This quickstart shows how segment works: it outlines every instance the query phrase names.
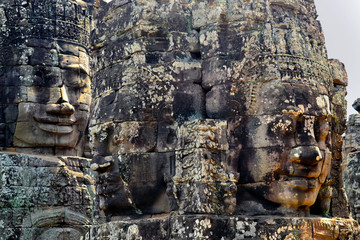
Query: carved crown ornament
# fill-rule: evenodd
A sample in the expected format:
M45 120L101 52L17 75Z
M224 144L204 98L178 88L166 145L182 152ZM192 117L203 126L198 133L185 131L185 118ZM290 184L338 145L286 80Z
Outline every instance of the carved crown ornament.
M233 71L231 78L234 83L239 82L252 82L257 83L278 80L289 82L296 82L309 85L318 86L320 85L328 90L331 90L332 82L331 73L328 64L323 64L312 59L304 57L285 54L278 54L266 53L264 54L259 54L252 58L245 61L245 63L232 67Z
M0 29L4 37L3 44L7 45L17 41L15 39L27 38L31 37L45 39L53 39L70 42L85 46L89 46L89 38L92 22L93 5L78 0L72 1L74 0L27 0L23 1L17 0L4 4L4 9L6 17L5 21Z

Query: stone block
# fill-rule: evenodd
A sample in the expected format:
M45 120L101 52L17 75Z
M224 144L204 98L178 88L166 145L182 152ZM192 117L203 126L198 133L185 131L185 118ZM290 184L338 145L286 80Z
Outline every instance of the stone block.
M38 47L50 49L55 49L57 45L58 44L58 46L62 45L61 43L58 43L56 45L56 41L54 40L45 39L35 38L28 38L25 43L26 43L26 46L31 47ZM67 44L63 43L65 44L64 45L69 45Z
M170 219L170 239L174 239L178 240L183 239L194 239L198 238L211 239L222 239L226 240L235 239L235 226L234 219L228 216L226 217L220 217L216 215L204 215L188 214L190 215L177 216Z
M114 113L115 107L113 103L114 103L117 93L115 92L108 92L110 93L106 95L94 100L93 103L94 108L92 112L90 126L92 126L98 123L103 123L111 121L114 119Z
M139 220L135 222L117 221L113 221L108 223L92 227L91 232L91 237L88 239L106 239L111 236L121 239L131 238L136 239L140 238L152 240L165 240L169 239L168 231L169 229L169 219L166 217L161 217L159 218L155 218L149 219Z
M157 122L122 122L124 123L115 124L115 130L113 139L114 143L114 148L113 152L116 154L132 153L141 152L149 152L154 150L156 146L157 138Z
M29 167L29 177L35 177L36 185L36 186L41 187L49 187L53 185L53 183L55 180L56 173L58 169L57 167Z
M201 67L201 63L199 62L185 62L175 61L172 66L175 77L178 81L182 82L201 83L202 79Z
M177 84L174 93L174 100L173 105L175 121L182 122L190 120L200 119L204 118L205 112L205 93L201 86L197 84L187 83L182 84Z
M357 101L356 99L352 105L353 108L360 113L360 99L357 99Z
M169 33L169 38L172 43L171 50L174 51L187 51L191 53L191 58L195 60L200 60L201 56L200 51L199 32L195 30L193 30L186 33L174 31L174 32Z
M69 44L65 42L57 42L56 44L57 50L58 48L59 53L64 54L70 55L79 56L79 46L77 46L73 44Z
M187 149L189 150L176 151L176 176L174 177L174 181L185 182L217 182L226 181L230 179L226 172L227 168L225 160L226 160L226 153L221 151L217 152L212 151L205 149Z
M141 93L147 94L143 91L148 87L145 85L139 84L134 86L120 89L117 93L116 99L114 102L114 109L113 113L114 115L114 119L118 121L122 121L151 120L152 118L152 108L146 109L145 105L150 103L145 101L146 96L142 95ZM143 87L145 89L140 89Z
M235 199L233 203L232 211L228 212L226 201L226 199L233 198L233 193L231 188L235 187L234 183L228 182L189 182L187 183L181 183L175 184L175 187L177 196L179 211L187 213L214 214L218 214L231 213L235 208Z
M208 117L214 119L227 119L231 116L232 110L232 104L235 104L230 100L232 99L231 92L231 85L229 84L220 84L222 85L217 85L212 87L210 91L206 93L206 112ZM234 108L236 107L235 105Z
M28 65L30 62L30 58L34 51L34 48L28 47L22 47L8 46L7 48L3 49L3 53L0 59L2 61L1 62L5 63L5 66L7 66Z
M154 150L156 146L157 136L157 122L146 122L126 121L128 122L116 123L107 123L94 126L90 128L90 133L93 139L94 151L101 155L113 154L117 155L127 153L133 153L150 152Z
M333 81L335 85L336 84L346 86L348 85L348 77L345 69L345 65L337 59L329 59L328 62L331 72Z
M26 102L28 100L27 98L28 96L26 91L26 87L22 86L8 86L6 87L2 87L4 91L3 90L3 94L0 97L0 102L4 104L14 104L22 102Z
M31 227L31 222L28 216L30 215L30 210L27 208L2 208L0 212L0 218L1 218L3 222L3 226L9 227L20 228L27 228Z
M26 168L22 167L8 166L6 167L1 167L0 171L2 179L2 186L21 186L25 185L24 182L24 175L23 175L26 170Z
M226 9L224 8L224 4L221 4L221 1L217 0L216 1L212 1L204 0L205 1L200 1L196 4L193 5L192 10L192 16L193 28L198 29L207 25L218 22L221 22L225 20L224 18L226 13Z
M34 197L36 194L33 188L26 187L20 186L9 186L1 189L0 196L0 208L14 208L18 207L22 208L35 206L34 205Z
M107 91L114 91L118 90L121 86L122 72L122 64L118 63L105 68L96 72L93 77L93 92L94 96L98 97L99 96Z
M97 18L98 22L96 31L92 32L92 45L100 47L108 40L114 35L124 33L134 26L134 21L135 23L138 18L137 14L132 17L129 17L129 13L133 11L134 5L129 3L131 2L127 0L121 1L113 1L109 4L105 6L103 11L99 11Z
M53 86L53 87L57 86L58 87L63 85L63 81L61 73L59 67L55 67L56 65L45 66L44 67L42 63L40 66L34 66L33 69L33 73L29 76L24 75L25 80L27 77L29 78L33 77L33 81L30 86L37 86L46 87Z
M159 152L167 152L174 151L176 147L178 139L177 137L176 130L178 126L176 122L159 122L158 124L158 128L157 135L158 133L157 140L156 151Z
M42 65L55 66L59 65L59 58L56 49L50 49L50 50L45 48L35 47L33 50L32 54L30 57L29 65Z
M222 51L224 46L223 42L223 38L226 38L217 27L217 25L212 26L211 24L211 26L203 29L202 28L199 34L199 41L202 59L206 59L214 57L221 55L224 55L224 52Z
M208 89L215 85L219 85L228 82L227 63L224 59L223 61L220 57L215 57L213 58L207 59L202 62L202 86L206 89Z
M28 166L29 162L29 158L27 155L23 154L0 153L0 161L3 167L4 166L13 166L24 167Z
M130 199L131 203L126 209L122 208L122 210L115 210L112 214L119 215L123 215L130 212L134 212L146 214L149 213L163 213L169 211L169 204L166 192L166 187L165 178L170 179L170 160L174 161L173 153L127 153L114 158L116 162L114 166L118 166L118 171L108 176L110 180L115 177L120 179L125 186L115 192L113 198L120 200L126 195ZM104 184L98 186L98 191L102 192L104 187L110 187L106 177L102 176ZM106 202L107 198L111 199L111 197L104 196ZM124 203L119 203L123 206Z
M186 122L182 125L180 125L177 132L178 140L177 150L184 149L202 148L210 150L228 150L227 129L227 121L217 120L208 119L206 120L195 120Z
M18 115L18 106L15 104L8 104L4 109L4 115L5 119L4 119L6 123L15 123L17 121ZM10 127L10 125L7 126Z
M341 106L345 108L346 108L347 102L345 98L346 94L347 94L346 87L342 85L335 85L333 91L333 95L332 100L331 102L336 105Z
M149 52L165 52L171 50L170 47L171 47L169 37L165 35L163 36L159 35L161 36L152 37L144 39L144 43L146 51Z
M33 84L33 77L32 75L33 71L33 67L26 65L22 66L3 66L0 70L0 86L27 86Z
M56 104L60 97L60 88L58 87L44 87L32 86L26 88L27 94L27 98L28 102L32 102L30 103L22 103L27 106L31 105L31 103L39 103L43 105L48 104Z

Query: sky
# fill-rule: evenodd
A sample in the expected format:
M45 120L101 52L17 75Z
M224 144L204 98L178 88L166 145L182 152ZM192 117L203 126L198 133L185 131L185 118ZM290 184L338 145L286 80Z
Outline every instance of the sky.
M328 58L334 58L338 59L345 64L345 66L349 80L349 84L347 89L348 93L346 98L348 102L348 115L358 113L351 106L356 99L360 97L360 0L315 0L318 15L319 15L318 19L321 23L325 37L325 43L328 54Z

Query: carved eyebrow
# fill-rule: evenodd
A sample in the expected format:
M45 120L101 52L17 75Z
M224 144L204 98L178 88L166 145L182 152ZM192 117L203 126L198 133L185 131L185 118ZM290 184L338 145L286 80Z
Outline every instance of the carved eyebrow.
M329 114L313 115L307 114L305 113L301 110L295 111L297 110L284 110L281 112L285 115L293 116L297 117L302 116L312 116L316 118L333 118L334 116L333 114Z
M303 111L301 109L295 110L288 110L284 109L283 111L282 109L282 113L285 115L288 115L297 117L301 115L304 115Z
M333 114L322 114L324 115L316 116L317 119L323 118L324 119L330 120L335 117L334 116Z
M77 72L79 71L81 73L89 74L87 69L86 68L83 64L69 64L71 65L67 65L62 68L67 69L68 69L72 71Z

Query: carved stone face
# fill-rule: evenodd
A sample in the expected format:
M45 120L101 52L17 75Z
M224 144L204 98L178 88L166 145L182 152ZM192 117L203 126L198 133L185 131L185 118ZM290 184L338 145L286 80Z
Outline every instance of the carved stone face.
M328 96L319 94L317 87L302 84L278 82L273 81L264 84L258 91L259 95L257 104L259 106L255 114L246 118L244 134L242 141L242 149L239 168L240 174L240 184L258 197L291 209L307 209L315 203L319 190L329 172L331 159L330 124L330 108Z
M32 76L27 76L32 82L26 86L27 100L19 103L18 108L18 115L14 138L14 147L52 147L70 149L75 148L79 141L80 136L84 133L88 118L90 101L89 57L83 48L73 44L63 43L57 43L55 48L31 47L30 65L33 67Z
M150 152L135 153L136 145L131 145L132 141L128 141L130 146L126 146L118 143L119 139L125 139L130 136L123 132L119 131L123 123L117 124L112 123L104 125L96 130L98 136L94 136L94 143L96 150L91 162L91 169L98 172L97 181L97 194L99 198L100 209L114 216L138 213L156 213L168 211L167 199L165 195L164 170L164 164L169 156L165 153L148 153ZM125 153L118 155L118 151L124 151Z

